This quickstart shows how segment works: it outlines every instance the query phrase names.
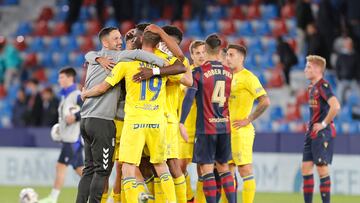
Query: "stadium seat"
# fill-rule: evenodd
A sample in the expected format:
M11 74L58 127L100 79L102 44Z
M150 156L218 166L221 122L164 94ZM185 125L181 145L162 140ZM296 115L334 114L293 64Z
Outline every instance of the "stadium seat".
M69 53L65 52L61 53L57 53L56 55L58 56L56 57L57 59L55 62L55 66L53 67L57 68L61 68L67 66L71 65L70 64Z
M247 19L251 20L254 19L259 19L261 15L260 10L260 8L258 4L254 3L250 5L249 4L247 11Z
M52 68L54 65L53 57L53 53L49 51L48 52L44 52L41 56L40 64L45 67L50 68Z
M343 105L341 110L337 117L338 120L344 122L349 122L353 120L352 117L351 106L347 105Z
M217 20L206 20L208 21L203 21L203 23L202 23L205 33L206 37L207 36L211 34L220 32L219 31L219 28L217 22Z
M256 54L262 54L263 52L262 43L260 39L255 37L256 38L249 38L248 43L247 41L247 46L248 52L250 52Z
M253 25L255 32L256 35L259 36L263 36L270 35L271 33L271 29L267 21L265 20L255 20L257 21L253 21Z
M307 89L301 89L297 91L296 94L296 101L297 105L307 104L309 100L309 94Z
M274 4L267 4L269 5L265 5L261 6L261 13L262 19L266 20L267 19L274 19L278 17L278 7Z
M53 37L55 38L51 38L47 48L48 51L53 52L59 52L63 50L63 48L61 40L59 37Z
M83 54L78 54L75 58L73 62L72 63L74 67L82 67L85 62L85 55Z
M220 20L219 23L220 33L224 35L233 35L235 32L235 26L233 20L229 19L225 20Z
M56 23L52 31L52 35L55 36L62 36L67 35L68 31L68 27L66 23L64 22L58 22L60 23Z
M79 16L79 20L82 22L84 22L90 20L91 16L89 7L81 7Z
M276 51L277 47L277 43L275 39L271 37L272 38L265 37L264 40L261 41L263 41L264 49L267 53L272 53L273 55Z
M263 54L260 58L259 56L260 61L259 59L259 64L261 67L262 68L268 69L270 68L274 68L275 66L275 64L273 60L273 54L271 53L267 53Z
M5 5L18 5L19 4L19 0L3 0L3 2L1 2Z
M97 20L90 20L92 21L88 21L87 24L87 34L90 35L97 35L98 33L101 29L101 25L99 21Z
M38 21L47 21L51 20L54 16L54 13L51 7L45 6L47 7L43 7L40 12L38 19Z
M36 53L30 53L26 55L24 60L24 64L23 62L25 68L30 67L36 66L38 64L38 60L37 55Z
M36 37L31 41L30 46L29 46L27 51L34 52L39 52L45 49L46 48L43 38L39 37Z
M243 6L239 5L235 6L233 6L229 8L229 18L234 19L241 20L245 20L246 17L243 10Z
M184 33L188 36L195 37L202 37L203 35L202 28L201 24L199 20L189 20L191 21L186 21L185 25L186 29L186 33Z
M288 36L290 37L294 37L292 38L296 37L297 33L296 30L297 32L296 19L294 18L290 18L292 19L288 19L285 21L288 32Z
M300 119L301 118L300 111L300 106L296 104L288 103L287 105L285 119L287 121L295 121Z
M33 35L38 36L46 36L50 34L50 32L47 21L39 21L34 24L34 26Z
M256 68L257 68L256 55L251 53L248 53L248 54L245 60L244 65L247 69L252 70Z
M268 81L268 87L277 88L282 87L284 83L284 81L282 69L278 68L277 68L270 70L271 75L269 80Z
M79 48L78 41L76 36L67 36L66 38L66 42L63 49L66 51L70 52L79 50Z
M207 10L207 19L211 20L216 21L225 17L225 11L224 7L221 6L209 5L206 10Z
M272 121L276 121L281 120L284 118L284 114L282 109L281 106L274 105L271 109L270 107L270 117Z
M119 23L113 18L109 19L108 19L105 24L105 27L118 27L119 25Z
M57 11L55 16L54 19L57 22L64 22L66 19L68 15L69 11L69 7L66 2L66 4L65 5L59 6L57 7L56 11Z
M76 22L72 25L71 30L71 34L74 36L81 36L86 34L86 32L85 23L81 22L77 21L79 22Z
M190 20L192 16L191 15L191 5L189 3L185 3L184 7L183 5L182 14L182 19L185 20Z
M40 82L45 82L47 81L46 72L45 74L45 69L43 68L39 68L37 69L33 72L32 77L36 79Z
M128 33L126 32L133 28L135 27L135 25L133 21L125 21L121 23L120 28L120 32L123 33Z
M287 32L287 28L286 24L284 20L272 20L274 21L270 21L270 25L272 29L272 35L275 37L277 37L285 35Z
M2 99L5 98L7 93L5 88L3 84L0 84L0 101L4 100Z
M301 116L303 121L308 122L310 119L310 113L309 106L306 104L300 106Z
M95 46L94 41L93 43L93 38L89 36L85 36L87 37L82 37L82 42L80 46L80 51L84 53L88 52L89 51L94 50Z
M253 36L254 32L251 24L249 21L235 21L235 25L237 32L238 35L243 37L246 36Z
M177 20L175 21L171 24L177 27L184 32L183 33L187 32L186 31L184 24L182 20Z
M23 36L30 35L32 33L32 29L33 30L30 22L20 22L15 33L15 35L16 35L20 36L19 35Z
M291 18L295 17L295 5L291 3L286 3L281 9L281 14L282 18Z

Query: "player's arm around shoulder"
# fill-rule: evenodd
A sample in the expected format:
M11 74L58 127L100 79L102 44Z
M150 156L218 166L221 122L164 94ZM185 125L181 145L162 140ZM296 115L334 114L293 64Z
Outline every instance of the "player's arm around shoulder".
M125 76L126 68L124 68L124 66L122 62L121 62L117 64L105 79L104 81L99 84L96 85L90 89L87 89L83 88L81 93L81 97L83 101L87 98L92 97L100 96L101 95L108 91L110 88L114 86L121 81L121 79Z

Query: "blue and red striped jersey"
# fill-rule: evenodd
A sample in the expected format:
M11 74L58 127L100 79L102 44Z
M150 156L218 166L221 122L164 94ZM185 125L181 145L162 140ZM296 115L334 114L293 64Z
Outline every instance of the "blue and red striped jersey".
M309 97L310 95L309 102L310 114L309 131L312 132L312 128L313 124L317 123L321 123L324 120L328 113L330 108L329 104L327 103L328 99L332 97L334 95L330 86L328 82L323 79L322 79L317 82L317 83L312 85L312 84L308 87ZM333 121L331 121L330 125L326 128L330 128L332 136L336 137L335 136L335 131ZM317 135L312 135L312 133L309 134L312 136L316 136Z
M201 66L193 69L193 85L192 89L196 89L195 99L196 97L197 111L196 130L196 134L219 134L230 133L230 125L228 105L228 100L230 95L232 75L232 71L228 66L223 66L220 62L216 61L207 61Z

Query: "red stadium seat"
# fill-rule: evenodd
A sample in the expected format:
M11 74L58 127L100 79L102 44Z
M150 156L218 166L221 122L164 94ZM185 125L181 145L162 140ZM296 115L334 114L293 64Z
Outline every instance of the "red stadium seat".
M219 21L219 25L221 34L227 35L231 35L235 33L236 29L235 31L235 26L233 20L229 19L224 19Z
M183 20L190 20L191 18L191 8L190 4L185 4L183 7L182 16Z
M174 7L170 5L166 5L163 11L162 16L163 19L171 19L173 15L174 11L173 8Z
M183 21L179 20L175 21L171 24L177 27L182 31L183 31L184 34L186 32L185 27Z
M281 36L286 34L288 32L287 29L286 22L283 20L275 20L271 22L272 26L272 35L275 37Z
M300 111L300 106L296 104L289 103L288 105L287 103L287 108L285 117L286 121L295 121L300 119L301 118Z
M50 34L50 32L47 21L41 20L43 21L39 21L35 23L34 28L33 34L36 36L46 36Z
M300 105L308 103L309 97L308 91L305 89L300 89L302 90L298 90L296 94L296 101L297 105Z
M243 38L238 38L235 42L235 44L244 45L242 46L247 46L246 40Z
M32 78L34 78L41 82L46 82L47 80L46 73L44 68L40 68L40 69L35 70L32 75Z
M39 21L47 21L51 20L54 16L54 13L51 7L43 7L39 15L38 20Z
M192 38L184 38L181 44L180 43L181 48L184 53L184 54L189 53L189 47L191 43L193 40Z
M30 53L28 54L27 54L25 58L24 63L25 68L28 67L32 67L37 65L38 63L38 61L36 53Z
M229 16L231 19L244 20L246 19L246 17L244 13L243 8L242 6L238 5L239 6L234 6L229 8Z
M86 6L95 5L96 1L97 0L84 0L83 2L83 6Z
M281 69L280 68L276 68L272 70L271 71L271 77L268 83L268 87L274 88L278 88L283 86L284 82L283 74Z
M249 5L247 11L247 19L256 19L260 18L261 14L260 12L260 8L258 4L252 3L254 4Z
M282 18L293 18L295 15L295 5L290 3L288 3L282 7L281 10L281 14Z
M95 20L90 20L92 21L88 21L87 26L87 34L90 35L97 35L98 33L101 29L101 25L99 21Z
M60 22L54 26L52 34L54 36L62 36L67 35L68 31L68 27L66 23L62 22Z
M0 84L0 99L2 99L7 95L6 90L4 86L5 85Z
M91 36L86 36L82 38L82 43L80 47L81 52L84 52L85 53L89 51L94 50L95 46L95 45Z
M133 21L123 21L125 22L121 23L120 28L120 32L124 34L125 33L131 29L135 27L135 25Z

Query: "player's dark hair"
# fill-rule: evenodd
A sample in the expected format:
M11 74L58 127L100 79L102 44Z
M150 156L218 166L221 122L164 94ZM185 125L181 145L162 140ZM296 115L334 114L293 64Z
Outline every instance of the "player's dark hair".
M118 30L118 28L114 27L106 27L102 29L101 29L98 35L98 37L100 41L101 43L101 41L104 37L110 35L108 34L114 30Z
M245 58L247 54L247 50L245 46L236 44L229 44L227 48L228 49L234 49L236 50L244 56L244 58Z
M149 31L146 31L143 36L143 44L145 44L152 47L156 47L156 45L160 42L161 38L160 35L157 34Z
M192 55L193 53L193 49L195 49L200 46L203 45L205 45L205 42L201 40L195 40L193 41L192 41L189 47L189 50Z
M205 47L208 54L214 55L219 53L220 48L221 44L221 40L217 34L212 34L208 36L205 41Z
M62 69L59 71L59 74L64 74L68 77L73 77L75 81L76 73L76 72L74 68L70 67L67 67Z
M180 44L183 38L183 33L178 27L171 25L166 25L161 28L165 31L165 34L166 32L169 36L173 36L176 37L179 41Z
M144 32L145 28L149 25L151 24L149 23L140 23L136 25L135 28L140 31Z

